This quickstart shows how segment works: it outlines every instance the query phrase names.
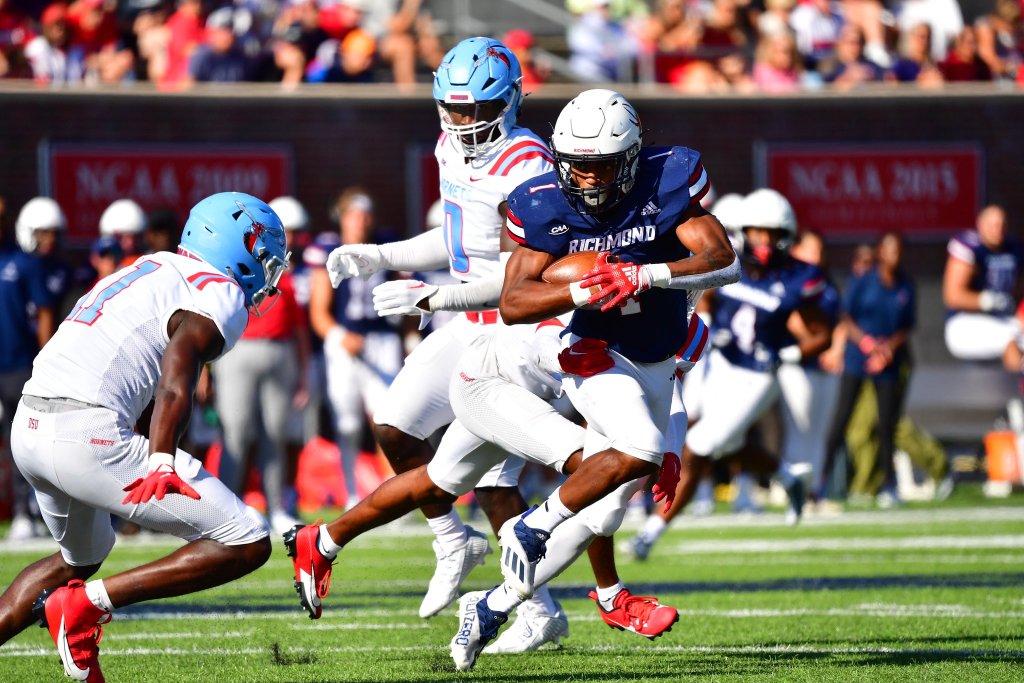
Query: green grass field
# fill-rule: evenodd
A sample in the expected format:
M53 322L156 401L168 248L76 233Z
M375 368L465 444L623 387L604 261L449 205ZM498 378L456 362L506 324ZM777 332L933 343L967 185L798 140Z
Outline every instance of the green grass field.
M912 506L893 512L852 512L829 518L813 518L794 530L784 526L779 512L743 519L723 513L704 520L681 517L645 564L620 556L620 573L637 594L651 592L680 609L682 619L670 633L653 642L605 627L586 593L592 584L587 565L579 562L555 582L554 589L570 618L571 632L563 647L519 656L481 656L474 673L456 674L446 646L456 628L455 607L426 622L415 613L434 562L424 524L406 523L361 538L341 554L323 619L311 623L298 606L292 587L291 565L278 538L272 560L258 572L228 586L183 598L144 604L121 610L107 627L101 646L102 665L109 681L427 681L468 680L532 683L547 681L1024 681L1024 497L986 502L975 487L964 486L942 505ZM0 682L66 680L49 635L34 627L0 648ZM158 537L121 540L100 574L109 575L167 552L171 545ZM22 566L48 551L43 543L29 551L5 545L0 552L0 584L6 585ZM487 588L500 579L493 556L467 580L466 589Z

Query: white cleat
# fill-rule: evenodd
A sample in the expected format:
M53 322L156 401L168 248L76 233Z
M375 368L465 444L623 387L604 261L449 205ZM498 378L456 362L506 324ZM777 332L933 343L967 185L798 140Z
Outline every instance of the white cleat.
M536 564L543 558L546 551L546 544L549 534L543 531L528 526L523 520L525 514L507 520L499 530L500 558L499 562L502 574L507 584L514 589L522 600L527 600L533 595Z
M569 626L567 618L559 603L555 600L556 610L554 614L543 611L543 606L529 600L518 607L516 618L510 627L491 644L484 648L483 654L516 654L536 650L548 643L558 646L559 640L569 636Z
M419 609L419 617L424 618L432 617L453 603L458 597L461 583L475 566L484 564L486 555L493 552L490 546L486 535L467 526L467 539L463 546L447 555L443 551L439 542L435 540L433 546L437 561L437 565Z
M459 629L450 643L451 656L458 671L471 671L481 651L497 634L501 626L508 620L507 613L491 610L485 601L489 591L475 591L463 595L459 602Z

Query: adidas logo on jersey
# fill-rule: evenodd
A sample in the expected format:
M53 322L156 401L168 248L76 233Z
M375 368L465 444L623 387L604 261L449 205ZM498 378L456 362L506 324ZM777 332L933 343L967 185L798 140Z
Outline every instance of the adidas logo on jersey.
M653 201L649 201L642 210L640 215L645 216L661 213L661 209L654 204Z

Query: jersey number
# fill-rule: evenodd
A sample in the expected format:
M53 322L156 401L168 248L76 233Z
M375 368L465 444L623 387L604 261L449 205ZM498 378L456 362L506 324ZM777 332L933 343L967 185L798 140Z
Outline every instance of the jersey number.
M109 284L98 292L90 305L84 307L84 302L90 295L86 294L66 319L92 326L102 315L102 308L107 301L127 288L137 280L157 270L162 265L148 260L133 266L133 270L128 271L117 280Z
M745 354L753 353L756 336L756 331L755 327L757 315L756 309L751 304L742 304L733 316L729 326L731 330L738 349Z
M469 257L463 246L463 212L460 206L446 199L444 203L445 223L443 227L443 235L451 258L452 270L463 274L469 271Z

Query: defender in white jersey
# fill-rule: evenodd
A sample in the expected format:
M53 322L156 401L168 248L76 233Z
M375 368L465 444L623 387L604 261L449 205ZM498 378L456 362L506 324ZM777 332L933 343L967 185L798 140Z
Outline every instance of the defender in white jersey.
M25 568L0 597L0 644L28 626L36 615L51 632L68 676L81 681L102 681L97 645L102 627L115 608L146 600L180 595L219 585L253 571L265 562L270 552L267 523L176 445L187 427L195 385L202 365L230 351L246 327L249 313L276 291L276 284L287 265L284 231L276 214L262 200L240 193L221 193L205 199L193 207L177 254L162 252L148 256L98 282L80 301L37 357L15 417L12 441L15 463L34 488L44 520L61 550ZM105 579L82 583L97 571L115 543L110 514L190 541L168 557ZM149 419L148 438L134 430Z
M434 310L459 311L460 315L426 338L409 356L374 417L376 438L396 472L403 473L431 461L432 451L425 439L455 418L448 399L448 384L457 360L468 344L500 323L496 307L503 277L504 259L499 257L505 199L518 184L553 168L549 150L537 135L515 124L521 104L521 71L515 56L498 41L488 38L472 38L462 41L446 55L435 76L434 94L443 127L435 150L440 172L440 189L444 207L444 225L409 240L385 245L345 245L333 251L327 264L333 285L355 275L365 279L379 270L427 271L448 265L452 274L464 284L438 287L414 280L395 280L374 288L374 305L380 315L419 315L425 320ZM427 506L422 509L437 539L434 545L439 565L419 611L424 618L434 615L457 598L460 581L490 552L485 536L465 526L449 504ZM517 490L519 467L493 469L478 483L477 496L495 530L506 519L527 509ZM313 618L320 616L319 597L314 594L304 600ZM296 584L308 583L309 571L296 565ZM293 534L288 543L294 557L302 556Z

